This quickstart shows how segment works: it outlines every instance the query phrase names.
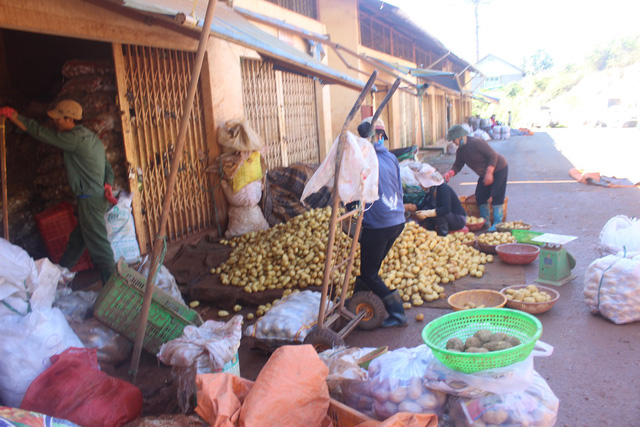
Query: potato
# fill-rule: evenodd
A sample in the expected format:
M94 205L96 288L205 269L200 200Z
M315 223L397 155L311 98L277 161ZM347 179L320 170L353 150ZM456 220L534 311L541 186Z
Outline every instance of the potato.
M477 331L473 336L477 338L483 343L489 342L493 334L490 330L484 329L482 329Z
M410 380L410 383L408 389L408 393L407 395L409 399L415 400L422 396L423 392L423 386L422 381L419 377L415 377Z
M422 412L420 405L412 401L402 401L398 406L398 410L399 412L420 413Z
M467 338L467 340L465 342L465 349L471 347L481 347L482 345L482 341L478 338L474 336Z
M408 388L404 386L397 386L390 391L389 395L389 399L391 402L398 403L402 402L407 396L408 392Z
M490 341L490 342L483 344L483 346L482 347L490 351L497 351L507 349L512 347L512 346L509 342L505 341Z
M460 351L464 350L465 345L464 345L463 341L459 338L452 338L447 341L446 345L446 349L451 350L455 350Z
M501 332L497 332L493 334L490 339L490 342L505 341L508 336L506 333Z

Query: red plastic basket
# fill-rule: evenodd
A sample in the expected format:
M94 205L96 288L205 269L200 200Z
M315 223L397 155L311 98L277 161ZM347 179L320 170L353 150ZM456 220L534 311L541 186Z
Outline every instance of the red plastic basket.
M35 215L36 223L50 258L52 262L57 263L59 262L66 248L71 233L77 224L77 220L73 214L73 206L67 202L62 202L54 207ZM94 268L87 250L85 250L71 271L81 271Z

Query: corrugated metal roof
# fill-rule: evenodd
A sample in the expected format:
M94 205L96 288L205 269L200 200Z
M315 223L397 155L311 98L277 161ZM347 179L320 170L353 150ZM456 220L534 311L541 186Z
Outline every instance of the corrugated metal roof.
M392 63L381 59L370 57L372 59L388 67L398 71L404 74L411 75L433 83L443 88L452 90L458 92L462 92L455 77L455 73L442 71L408 67L397 63Z
M235 12L224 3L219 2L216 6L210 32L215 36L257 51L261 55L277 63L280 67L311 76L317 77L325 83L334 83L360 90L365 86L365 82L353 78L334 69L255 26ZM196 17L200 29L206 12L207 2L195 2L191 0L124 0L124 6L149 13L161 14L173 17L180 13Z

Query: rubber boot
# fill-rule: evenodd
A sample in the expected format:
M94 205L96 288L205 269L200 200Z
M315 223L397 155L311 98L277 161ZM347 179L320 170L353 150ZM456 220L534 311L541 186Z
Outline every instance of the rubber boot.
M484 227L488 227L491 223L490 212L489 206L488 204L484 204L482 205L478 205L479 213L481 217L481 218L485 219L485 223Z
M493 222L492 226L486 231L496 231L496 225L502 222L503 212L503 206L501 205L493 205Z
M384 328L393 327L403 327L408 325L408 320L403 307L403 302L398 292L394 290L392 293L382 298L385 308L389 315L389 317L384 320L381 326Z

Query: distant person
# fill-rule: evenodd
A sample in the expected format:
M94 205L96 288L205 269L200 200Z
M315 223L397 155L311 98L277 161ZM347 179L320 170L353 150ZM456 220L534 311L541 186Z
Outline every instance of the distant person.
M508 126L511 127L512 123L512 112L510 111L508 111Z
M491 128L493 129L498 123L495 117L496 117L494 113L490 118L491 122Z
M378 274L383 261L396 240L403 231L405 223L405 210L403 202L403 193L398 159L384 146L384 140L388 139L383 121L379 119L375 122L373 143L379 164L379 179L378 192L380 198L370 205L366 206L362 222L362 230L360 238L361 258L360 268L361 274L357 277L354 292L367 290L372 292L382 299L386 310L389 315L382 323L382 327L408 326L408 321L403 306L403 302L397 290L391 291ZM371 126L371 117L365 119L358 127L358 132L364 139L369 137Z
M486 225L492 224L488 231L496 231L495 225L502 221L503 213L503 205L505 197L508 173L508 165L506 159L491 148L487 142L480 138L468 136L468 132L460 125L453 125L447 133L446 138L458 147L454 164L444 176L446 183L461 170L466 163L473 171L479 175L475 192L477 204L480 212L480 216L486 220ZM491 220L488 202L490 197L493 210L493 224Z

